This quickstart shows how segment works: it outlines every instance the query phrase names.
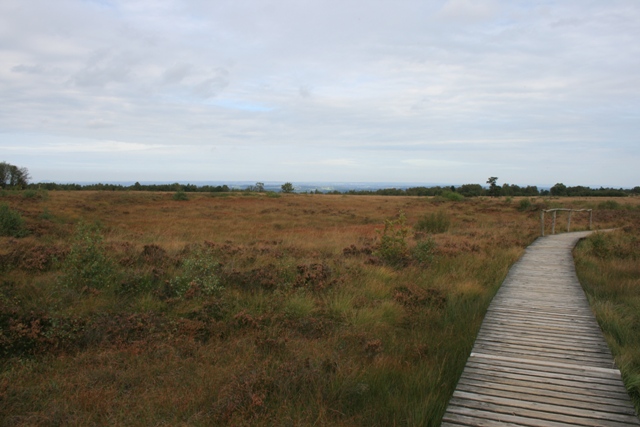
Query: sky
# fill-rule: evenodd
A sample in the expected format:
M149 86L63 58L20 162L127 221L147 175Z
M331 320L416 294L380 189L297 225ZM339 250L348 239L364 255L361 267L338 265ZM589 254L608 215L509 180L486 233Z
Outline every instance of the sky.
M0 160L28 169L34 182L194 181L387 182L460 184L485 183L488 177L498 177L498 184L632 187L640 184L640 1L634 0L109 0L1 0L0 5Z

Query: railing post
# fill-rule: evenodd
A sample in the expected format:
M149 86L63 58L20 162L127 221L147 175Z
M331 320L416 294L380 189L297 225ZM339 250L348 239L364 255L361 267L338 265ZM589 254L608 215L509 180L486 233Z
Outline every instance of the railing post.
M545 233L545 226L544 222L545 212L544 210L541 210L541 236L544 237Z
M552 230L552 235L555 235L555 230L556 222L557 212L555 209L553 212Z
M568 215L567 232L570 232L571 218L572 210L570 210Z

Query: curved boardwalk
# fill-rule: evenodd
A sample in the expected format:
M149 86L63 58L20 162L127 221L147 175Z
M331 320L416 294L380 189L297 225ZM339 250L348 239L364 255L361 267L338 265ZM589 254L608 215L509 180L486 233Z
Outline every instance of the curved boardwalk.
M587 236L589 232L562 234L540 238L528 247L524 255L512 268L490 306L470 356L443 419L442 426L640 426L640 424L613 359L576 276L571 251L580 238Z

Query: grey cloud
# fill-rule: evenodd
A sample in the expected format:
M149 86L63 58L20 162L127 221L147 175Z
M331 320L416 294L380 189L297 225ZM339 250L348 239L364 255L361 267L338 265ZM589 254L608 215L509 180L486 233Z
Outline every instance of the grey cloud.
M87 61L85 66L78 72L74 75L73 80L78 86L90 87L91 86L103 86L111 82L120 83L128 81L132 73L134 64L133 55L125 53L120 53L114 54L108 50L101 50L93 53Z
M220 68L211 73L210 77L194 85L192 91L194 95L206 99L215 97L221 93L229 84L230 80L229 72L225 68Z
M187 64L177 64L165 70L163 74L162 79L165 84L175 84L179 83L188 76L191 70L191 65Z
M306 86L301 86L299 89L299 93L300 97L307 99L311 97L311 93L310 89Z
M105 120L101 119L93 119L95 120L91 120L87 123L87 127L96 129L113 127L113 123L111 123Z
M36 74L40 74L44 72L45 70L43 66L38 64L34 65L29 65L21 64L15 66L11 68L11 71L15 73Z

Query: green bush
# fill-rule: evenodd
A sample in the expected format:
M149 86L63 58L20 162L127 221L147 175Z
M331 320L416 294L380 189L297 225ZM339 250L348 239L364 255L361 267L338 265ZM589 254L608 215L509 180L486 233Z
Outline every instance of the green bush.
M424 266L428 265L433 261L436 244L433 238L429 237L424 240L420 240L412 250L412 258L419 264Z
M383 230L377 230L380 235L380 242L374 254L387 264L397 268L406 266L410 258L406 238L408 231L406 224L406 218L405 214L401 212L396 220L386 219Z
M451 223L450 219L447 214L443 211L438 211L438 212L425 215L421 218L418 221L414 227L415 230L418 231L430 233L443 233L447 231L450 227Z
M171 280L169 284L170 292L175 296L182 297L190 291L194 293L200 293L206 295L211 295L223 289L219 277L220 264L215 259L211 251L206 248L199 248L192 251L182 262L182 275L178 276Z
M602 202L598 204L598 209L603 210L617 210L621 209L621 205L616 201L612 200L608 200Z
M48 200L48 192L45 190L40 190L28 189L30 190L25 190L21 193L24 198L31 199Z
M525 198L520 200L518 210L522 212L530 210L532 206L531 200L529 198Z
M173 200L180 201L187 201L189 200L187 195L185 191L181 190L180 190L173 194Z
M464 200L464 196L463 195L456 192L443 192L442 195L443 198L449 201L453 201L455 202Z
M6 203L0 204L0 236L23 237L28 234L27 230L24 227L24 221L19 213L11 209Z
M47 220L51 221L55 219L55 216L45 207L43 211L38 217L40 219Z
M104 289L110 288L115 280L114 268L114 264L107 256L102 236L98 226L81 223L77 226L71 249L62 266L63 275L62 280L67 286L79 289L87 288Z

